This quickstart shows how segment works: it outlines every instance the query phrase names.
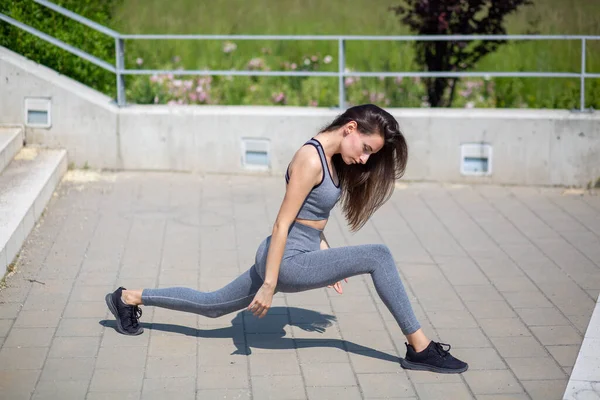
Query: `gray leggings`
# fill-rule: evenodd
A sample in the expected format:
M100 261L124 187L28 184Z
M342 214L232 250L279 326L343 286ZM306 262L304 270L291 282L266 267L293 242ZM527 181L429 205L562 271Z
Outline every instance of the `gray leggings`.
M291 293L325 287L352 276L370 273L377 292L398 323L404 334L412 334L421 327L416 318L390 252L386 245L362 245L320 250L320 231L299 223L294 223L290 229L278 277L277 292ZM189 288L177 287L158 289L144 289L142 293L142 304L148 306L153 306L194 313L214 318L246 308L251 302L264 281L267 253L271 238L270 236L262 242L257 251L254 265L248 270L223 288L213 292L202 292Z

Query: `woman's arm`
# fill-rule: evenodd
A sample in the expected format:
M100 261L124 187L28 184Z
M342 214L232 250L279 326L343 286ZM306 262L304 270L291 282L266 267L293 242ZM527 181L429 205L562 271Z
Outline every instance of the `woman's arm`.
M256 315L262 318L268 312L277 284L280 266L286 244L288 232L306 198L312 189L321 179L323 171L318 153L313 146L305 146L299 150L290 166L290 177L282 204L274 224L266 262L265 280L248 309Z

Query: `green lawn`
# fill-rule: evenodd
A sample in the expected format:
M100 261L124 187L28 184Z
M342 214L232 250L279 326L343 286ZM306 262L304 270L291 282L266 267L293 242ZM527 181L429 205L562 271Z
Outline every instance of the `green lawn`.
M324 1L262 0L245 1L237 0L200 1L182 0L123 0L115 12L112 28L124 33L223 34L306 34L388 35L410 34L389 9L397 1L381 0ZM128 68L137 68L136 60L141 57L144 68L160 68L171 66L174 57L180 58L180 65L186 68L246 69L250 60L260 58L259 62L273 70L282 70L284 63L300 65L313 55L318 61L306 68L332 71L337 69L337 43L316 41L297 42L279 41L236 41L236 50L228 54L223 51L223 41L130 41L126 43ZM214 78L211 83L212 101L229 104L272 104L276 93L285 92L287 104L307 105L312 101L324 106L336 105L337 80L326 78ZM485 91L472 98L458 96L456 106L463 106L471 100L478 106L517 107L521 106L570 108L579 106L579 80L574 79L495 79L491 87L480 82L475 87ZM533 7L524 8L508 20L507 29L509 34L521 34L533 31L542 34L579 34L600 35L600 3L587 0L577 0L570 5L563 0L536 0ZM580 41L544 41L540 42L514 42L487 56L475 69L482 71L560 71L579 72L580 64ZM409 43L359 41L346 44L347 67L357 71L393 71L420 70L412 63L413 53ZM386 101L390 106L420 106L423 92L417 82L399 84L393 80L363 79L348 86L348 95L351 103L372 100ZM157 95L156 88L148 87L148 77L130 78L130 96L141 102L148 102ZM587 71L600 72L600 43L587 41ZM589 106L600 107L600 80L590 80L585 87ZM323 57L331 55L334 61L325 65ZM160 102L167 98L161 95Z

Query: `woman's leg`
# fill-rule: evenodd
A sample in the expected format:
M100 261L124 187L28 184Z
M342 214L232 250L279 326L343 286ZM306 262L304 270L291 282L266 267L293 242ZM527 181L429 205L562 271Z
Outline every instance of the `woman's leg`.
M203 292L184 287L173 287L161 289L143 289L141 297L142 304L146 306L152 306L199 314L207 317L214 318L242 309L248 306L263 282L262 278L259 276L254 266L222 288L212 292Z
M348 277L370 273L378 294L394 317L405 335L410 335L419 330L420 325L415 315L389 249L383 245L359 245L298 254L283 261L280 270L277 289L282 292L298 292L327 286ZM257 266L260 272L262 266Z
M425 336L415 315L389 249L383 245L361 245L302 253L286 259L281 265L277 289L282 292L294 292L324 287L351 276L370 273L378 294L394 317L408 341L406 357L401 360L401 365L408 369L424 370L442 373L459 373L468 370L467 364L455 358L449 353L450 347L445 348L443 344L431 341ZM261 266L257 264L257 269L261 272Z
M255 266L251 268L227 285L217 291L209 292L201 292L193 289L182 287L173 287L161 289L128 290L120 288L106 296L106 302L117 321L117 331L129 335L139 335L144 331L139 325L138 320L141 315L140 305L152 306L199 314L208 317L215 318L247 307L264 281L257 272Z

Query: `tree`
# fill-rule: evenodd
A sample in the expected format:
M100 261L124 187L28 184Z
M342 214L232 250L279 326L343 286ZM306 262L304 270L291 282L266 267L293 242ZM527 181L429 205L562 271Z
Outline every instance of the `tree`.
M404 4L390 8L411 31L419 35L450 35L454 34L475 35L505 35L506 31L503 25L505 17L514 12L520 7L533 4L533 0L404 0ZM435 72L462 71L472 68L485 55L496 50L506 40L476 41L415 41L416 52L415 61L427 71ZM455 88L458 78L436 78L424 78L429 102L432 107L451 106ZM451 92L445 96L449 87Z

